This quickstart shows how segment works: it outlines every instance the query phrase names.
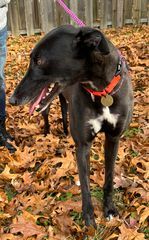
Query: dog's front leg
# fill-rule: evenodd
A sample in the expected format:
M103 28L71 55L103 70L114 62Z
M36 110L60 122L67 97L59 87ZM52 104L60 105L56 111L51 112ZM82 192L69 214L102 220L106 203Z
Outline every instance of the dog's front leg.
M117 155L119 142L119 137L111 137L110 135L106 134L105 145L105 175L104 194L104 214L106 218L110 220L112 217L118 215L118 212L115 207L112 199L113 191L113 184L114 166Z
M42 114L44 121L44 135L47 136L48 132L49 134L50 128L48 117L50 109L50 107L47 107L42 113Z
M87 144L82 143L78 143L76 147L76 152L78 168L79 172L79 176L81 185L82 199L82 204L83 218L85 221L85 225L87 226L91 225L95 227L96 229L96 225L94 217L94 211L93 206L91 201L90 186L89 176L90 168L89 159L91 143L85 143Z
M61 107L62 117L63 127L65 135L68 135L68 130L67 117L67 113L68 105L65 98L62 94L59 94L60 105Z

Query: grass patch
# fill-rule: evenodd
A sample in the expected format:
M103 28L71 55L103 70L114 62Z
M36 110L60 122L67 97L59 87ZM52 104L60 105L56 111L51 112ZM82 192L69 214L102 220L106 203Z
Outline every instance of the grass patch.
M145 227L144 228L140 228L140 232L144 233L145 237L144 235L145 238L143 239L149 239L149 228Z
M32 206L28 206L26 209L26 211L28 211L30 213L32 213L33 209L32 210Z
M73 221L74 221L79 225L83 227L83 222L82 213L74 211L71 211L70 214L71 218L72 216Z
M130 174L136 174L137 173L136 169L137 171L137 168L133 166L130 167L130 172L129 170Z
M143 231L145 235L145 239L149 239L149 229L144 229Z
M102 201L103 199L103 190L98 187L93 188L95 189L91 189L91 196L96 198L97 200Z
M99 155L98 154L94 154L93 156L94 160L99 160Z
M47 226L51 225L51 219L46 219L43 217L39 217L36 222L37 225L46 227Z
M65 192L67 193L63 193L57 198L55 199L58 201L66 201L72 198L73 196L74 195L70 192Z
M137 151L131 150L129 152L132 157L137 157L139 154Z
M139 133L141 132L141 128L137 128L133 127L135 128L130 128L124 132L124 136L130 138L135 136Z
M14 187L10 184L6 184L5 188L5 192L9 203L15 196L16 196L18 192L16 191Z
M103 240L103 238L102 237L106 227L104 226L106 225L100 224L99 224L97 228L97 233L93 240Z

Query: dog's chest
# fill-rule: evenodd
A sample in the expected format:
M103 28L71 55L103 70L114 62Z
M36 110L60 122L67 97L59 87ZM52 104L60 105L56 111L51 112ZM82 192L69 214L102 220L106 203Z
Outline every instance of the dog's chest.
M94 132L95 134L99 132L102 128L103 122L105 121L112 125L113 127L114 128L115 128L118 121L119 114L115 114L111 113L109 107L103 107L103 111L101 115L99 115L95 118L90 119L88 122L90 126Z

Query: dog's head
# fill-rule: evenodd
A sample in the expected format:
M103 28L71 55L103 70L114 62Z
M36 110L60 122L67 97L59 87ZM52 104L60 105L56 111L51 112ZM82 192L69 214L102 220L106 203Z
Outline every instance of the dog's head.
M77 82L87 80L89 76L90 67L90 56L93 51L99 52L101 55L105 55L109 53L108 45L106 40L102 33L97 30L90 28L86 27L80 28L75 28L71 26L63 26L53 30L46 35L35 47L32 52L30 56L30 62L29 67L24 77L16 88L14 92L9 101L12 105L20 105L25 104L31 102L30 111L31 115L36 107L40 111L44 111L51 102L52 102L53 98L63 91L66 87L72 85Z

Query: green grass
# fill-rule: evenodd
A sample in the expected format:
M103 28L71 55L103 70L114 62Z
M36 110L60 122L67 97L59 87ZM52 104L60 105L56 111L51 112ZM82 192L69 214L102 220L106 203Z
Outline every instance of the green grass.
M32 213L33 209L32 210L32 206L28 206L26 209L26 211L28 211L30 213Z
M137 151L131 150L129 151L131 156L133 157L137 157L139 154Z
M94 160L99 160L99 155L98 154L94 154L93 156Z
M130 168L130 172L129 170L130 174L136 174L137 172L137 168L135 166L131 166Z
M144 233L145 237L144 235L145 239L149 239L149 228L145 227L143 228L142 229L141 227L140 232Z
M6 184L5 188L5 192L9 203L17 194L17 192L14 187L10 184Z
M145 235L145 239L149 239L149 229L144 229L144 231L143 231Z
M141 128L130 128L124 132L124 136L130 138L135 136L142 131Z
M73 221L74 221L79 225L83 227L83 224L82 213L74 211L71 211L70 214L71 218L72 216Z
M57 198L55 199L58 201L66 201L72 198L73 196L74 195L70 192L65 192L67 193L63 193Z
M51 219L46 219L43 217L41 217L37 219L36 224L40 226L44 226L45 227L51 225L52 221L51 223Z
M103 199L103 190L98 187L94 187L96 188L91 189L91 196L96 198L97 200L102 201Z

